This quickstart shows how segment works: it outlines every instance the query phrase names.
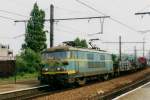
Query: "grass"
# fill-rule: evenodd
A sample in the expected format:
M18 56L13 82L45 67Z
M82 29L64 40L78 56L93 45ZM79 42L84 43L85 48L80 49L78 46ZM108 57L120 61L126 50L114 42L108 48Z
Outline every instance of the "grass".
M17 82L22 81L33 80L37 80L38 73L24 73L16 75L16 80ZM13 76L6 78L0 78L0 84L10 83L14 83L15 81L15 77Z

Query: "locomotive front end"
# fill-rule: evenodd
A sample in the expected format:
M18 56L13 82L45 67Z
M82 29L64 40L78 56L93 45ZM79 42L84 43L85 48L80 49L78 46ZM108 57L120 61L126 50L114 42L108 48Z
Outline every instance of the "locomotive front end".
M55 62L56 63L56 67L55 65L50 65L48 64L44 65L44 66L41 71L41 81L46 82L44 83L51 84L52 85L53 83L53 85L57 83L57 82L61 83L65 80L66 80L68 75L66 67L68 65L61 65L59 66L58 62ZM53 62L52 60L49 62Z
M56 85L61 84L65 84L70 82L70 75L74 74L75 72L75 71L70 69L69 64L69 60L70 52L68 51L55 51L51 52L44 52L43 55L43 59L45 59L44 65L41 69L40 79L41 83L45 83L53 86Z

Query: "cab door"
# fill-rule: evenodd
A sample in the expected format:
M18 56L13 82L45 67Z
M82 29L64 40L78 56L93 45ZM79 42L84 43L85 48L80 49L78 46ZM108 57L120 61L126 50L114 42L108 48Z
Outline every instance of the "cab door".
M79 72L79 66L78 55L78 51L71 51L71 62L70 60L72 70L76 70L74 71Z

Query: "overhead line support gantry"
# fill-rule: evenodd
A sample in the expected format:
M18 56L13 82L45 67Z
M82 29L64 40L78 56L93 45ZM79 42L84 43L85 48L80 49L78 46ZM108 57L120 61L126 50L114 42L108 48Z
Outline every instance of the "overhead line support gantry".
M71 18L65 18L55 19L54 16L54 5L51 4L50 7L50 19L46 19L43 21L48 22L50 22L50 47L53 47L54 42L53 44L54 38L53 40L54 34L54 22L71 20L77 20L90 19L101 19L110 18L110 16L103 16L89 17L85 17ZM17 22L15 23L20 22L24 22L25 24L25 29L26 27L26 22L27 24L28 20L16 20L13 22ZM101 29L101 34L102 32L102 30L104 29ZM102 22L101 25L103 25ZM102 28L104 27L100 27Z

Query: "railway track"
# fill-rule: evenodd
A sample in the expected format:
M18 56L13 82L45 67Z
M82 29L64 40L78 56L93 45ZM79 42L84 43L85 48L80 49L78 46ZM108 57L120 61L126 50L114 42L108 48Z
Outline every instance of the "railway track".
M48 85L44 85L42 86L29 88L23 89L12 91L0 93L0 100L29 100L39 97L49 95L51 95L56 93L65 91L74 89L75 88L77 87L72 88L74 87L70 88L56 89L51 89Z
M117 98L116 97L121 95L136 88L148 82L150 82L150 73L144 76L146 76L146 77L142 79L138 80L133 83L128 84L122 87L118 87L118 88L112 91L110 91L110 92L103 95L96 94L91 96L89 99L96 100L117 100L113 98Z
M128 84L122 87L119 87L112 91L103 95L97 95L99 94L93 95L91 97L84 98L86 99L88 98L88 100L110 100L120 95L133 89L138 87L139 86L140 86L144 84L149 81L150 81L150 74L146 74L144 78L136 81L133 83ZM26 100L34 99L39 97L43 97L48 95L52 95L56 93L63 92L69 90L73 90L74 88L66 88L66 89L51 91L35 95L31 96L26 98ZM88 86L93 84L98 82L92 82L83 86ZM80 88L81 87L77 87L75 88Z
M49 90L51 89L47 86L49 85L46 85L42 86L36 87L24 89L13 91L0 93L0 100L29 100L34 99L40 97L44 97L50 95L52 95L56 93L63 92L68 90L72 90L75 88L68 88L57 90L59 89L55 90ZM105 100L109 100L114 98L120 95L137 87L149 81L150 81L150 74L145 74L143 78L136 81L132 83L124 85L123 87L119 87L114 90L102 95L100 94L93 94L92 96L88 97L86 97L86 99L88 98L94 100L101 100L99 99ZM93 82L95 83L91 83L84 85L86 86L90 86L90 84L94 84L98 82ZM81 87L76 87L79 88Z
M0 93L0 100L20 100L21 98L21 100L31 96L31 95L35 95L40 94L44 92L46 92L47 89L45 89L49 86L48 85L45 85L41 86L35 87L23 89L11 91Z
M12 91L0 93L0 100L29 100L43 96L52 95L56 93L63 92L63 91L72 90L76 88L80 88L82 86L72 87L65 88L59 89L49 89L51 88L47 85L43 85L43 86L36 87L23 89ZM84 85L85 86L90 85L95 83L99 83L97 82L92 82Z
M23 100L31 100L36 98L45 96L50 95L52 95L56 93L63 92L69 90L73 90L75 88L63 88L65 89L60 89L52 90L44 92L34 95L33 95L23 98Z

